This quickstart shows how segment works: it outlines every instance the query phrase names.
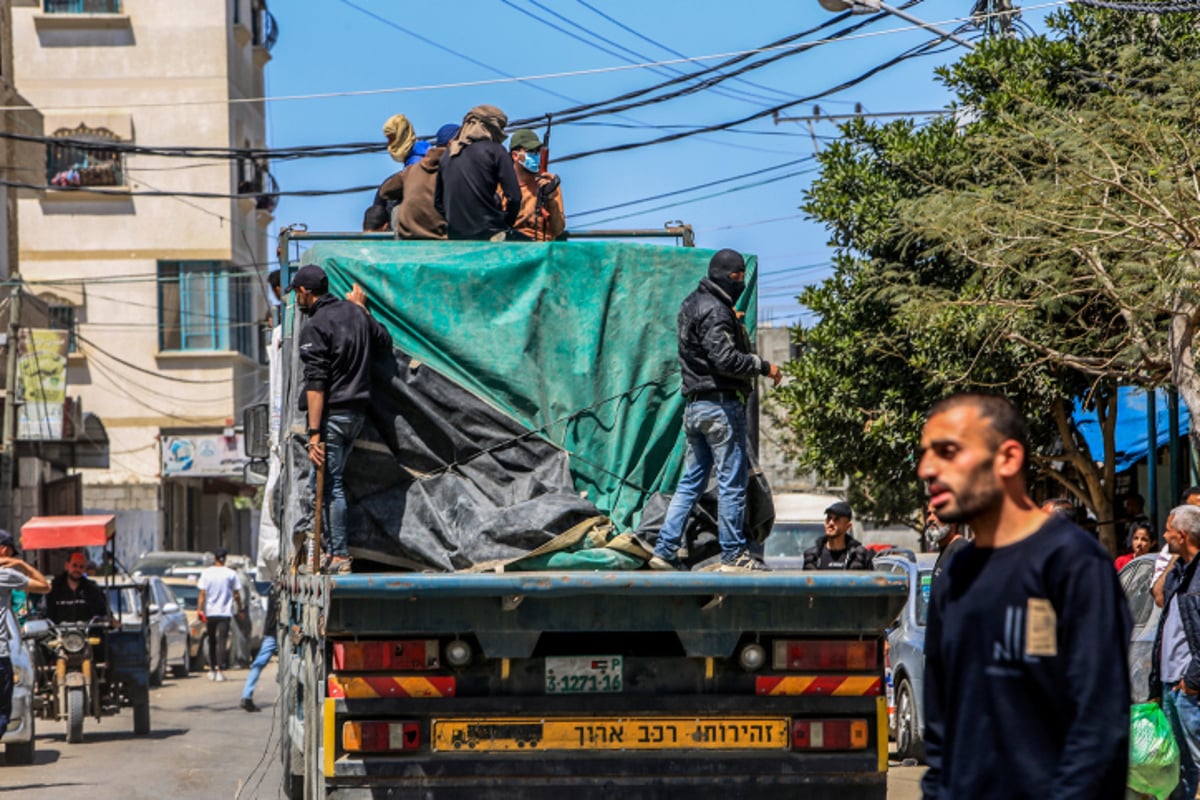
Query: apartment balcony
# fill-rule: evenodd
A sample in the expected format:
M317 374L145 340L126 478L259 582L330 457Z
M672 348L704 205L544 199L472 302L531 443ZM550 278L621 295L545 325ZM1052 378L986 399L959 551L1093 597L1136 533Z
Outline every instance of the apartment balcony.
M43 0L43 11L47 14L121 14L121 0Z

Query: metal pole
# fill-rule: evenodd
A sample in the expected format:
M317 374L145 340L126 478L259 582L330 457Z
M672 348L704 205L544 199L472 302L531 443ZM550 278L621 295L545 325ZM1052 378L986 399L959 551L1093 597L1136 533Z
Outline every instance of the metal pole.
M13 495L14 490L16 424L17 353L19 336L22 286L20 274L12 274L10 281L12 285L9 308L9 323L6 342L6 368L2 443L0 447L0 525L9 530L15 527Z
M1154 530L1158 530L1157 523L1157 406L1156 393L1154 389L1147 389L1146 393L1147 447L1147 479L1146 488L1147 494L1145 511Z

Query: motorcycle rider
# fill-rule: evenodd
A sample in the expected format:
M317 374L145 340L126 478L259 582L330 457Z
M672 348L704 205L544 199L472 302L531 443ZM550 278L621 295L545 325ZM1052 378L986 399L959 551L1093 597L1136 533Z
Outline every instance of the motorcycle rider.
M98 617L108 619L112 627L119 627L119 620L111 616L105 594L98 585L84 574L87 564L87 558L81 550L70 553L66 564L65 571L54 577L46 602L46 614L55 624L67 622L89 622Z

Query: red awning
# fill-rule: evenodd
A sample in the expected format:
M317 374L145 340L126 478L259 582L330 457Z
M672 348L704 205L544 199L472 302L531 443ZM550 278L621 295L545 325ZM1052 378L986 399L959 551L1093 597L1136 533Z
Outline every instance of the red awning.
M20 547L24 550L71 548L105 545L115 535L115 515L95 515L34 517L21 527Z

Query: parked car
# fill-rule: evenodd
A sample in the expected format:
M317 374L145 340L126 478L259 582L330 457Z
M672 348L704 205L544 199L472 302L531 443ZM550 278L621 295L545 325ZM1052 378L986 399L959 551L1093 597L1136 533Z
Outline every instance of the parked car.
M161 578L162 583L172 592L183 609L187 623L188 637L188 656L189 670L201 670L208 666L207 638L205 625L199 620L197 605L199 590L194 577L168 575Z
M923 759L924 721L923 691L924 685L924 643L933 570L938 554L914 554L910 551L891 550L881 553L874 560L876 571L906 575L909 586L908 600L887 635L888 649L885 663L890 675L889 733L895 741L897 754L902 759Z
M151 662L151 679L161 683L169 667L176 677L186 677L190 670L189 625L185 610L168 585L159 576L148 576L147 580L150 590L150 618L159 618L160 643L158 659Z
M10 657L12 664L14 685L10 720L6 731L0 741L5 746L5 759L8 764L32 764L35 751L35 727L33 711L33 687L35 676L27 644L22 639L14 615L4 616L9 626Z
M205 552L177 551L153 551L143 554L135 563L131 571L132 575L136 577L155 575L161 576L168 573L172 568L178 567L202 569L215 563L213 553Z
M1155 603L1151 594L1151 579L1157 553L1139 556L1126 564L1118 574L1119 580L1126 597L1133 622L1129 651L1131 694L1133 702L1140 703L1148 700L1149 690L1148 684L1153 647L1162 610Z

